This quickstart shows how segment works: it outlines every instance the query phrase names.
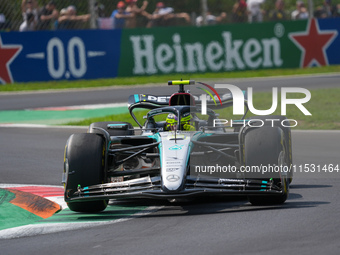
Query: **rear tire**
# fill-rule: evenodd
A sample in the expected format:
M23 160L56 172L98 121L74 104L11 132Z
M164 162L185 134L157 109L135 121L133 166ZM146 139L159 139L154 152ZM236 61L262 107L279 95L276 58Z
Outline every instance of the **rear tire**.
M77 190L78 186L85 187L103 183L104 179L105 146L104 138L96 134L91 134L85 133L83 134L75 134L71 135L67 142L65 149L65 164L64 171L66 174L67 178L65 186L65 200L72 195ZM107 206L107 200L101 200L99 201L69 202L67 203L70 210L78 212L90 213L103 211Z
M260 128L252 128L246 131L244 143L244 158L246 166L273 166L286 165L288 161L284 143L284 133L279 127L268 127L264 126ZM254 205L264 205L281 204L285 202L288 197L289 187L287 176L280 173L271 173L270 176L263 176L264 180L268 180L272 178L275 185L280 186L283 192L281 195L252 195L248 196L249 202Z

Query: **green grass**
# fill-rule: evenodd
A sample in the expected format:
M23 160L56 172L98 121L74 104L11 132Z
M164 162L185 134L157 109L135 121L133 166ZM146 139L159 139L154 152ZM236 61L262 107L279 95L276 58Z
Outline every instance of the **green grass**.
M266 77L292 75L301 75L321 73L340 73L340 65L338 66L331 66L300 69L284 69L260 70L216 73L186 74L174 74L151 76L104 79L90 80L62 81L20 83L0 85L0 92L9 92L60 89L70 89L89 88L124 85L124 86L157 83L165 83L171 79L215 79L238 78ZM295 129L340 129L340 104L338 99L340 98L340 89L324 89L312 90L312 99L304 105L312 114L312 116L305 116L294 106L287 106L288 118L297 120L299 124ZM112 115L104 117L87 119L79 122L75 122L67 123L70 125L88 125L94 122L103 121L125 121L130 122L137 126L129 114L120 114L118 115ZM258 93L254 95L254 106L256 109L263 110L270 108L271 104L271 93ZM220 110L220 118L231 119L237 119L241 116L232 116L232 108ZM141 111L135 114L141 123L147 111ZM274 114L281 114L277 110ZM300 96L298 95L289 95L292 96Z
M308 111L313 115L311 116L306 116L294 105L287 105L287 118L297 120L298 122L296 129L315 129L340 130L340 100L339 102L340 94L340 88L332 88L330 89L322 89L310 90L311 94L311 100L307 103L303 104ZM254 101L254 107L257 109L269 109L271 105L271 93L258 93ZM278 108L276 112L272 114L281 115L281 101L279 96ZM301 98L301 94L291 93L293 94L288 94L289 98Z
M186 78L197 79L210 79L241 78L264 77L288 75L310 74L340 72L340 66L326 66L324 67L320 67L301 69L270 69L247 71L213 73L189 74L173 74L149 76L140 76L121 78L101 79L91 80L61 81L35 82L19 83L0 85L0 92L6 92L29 91L42 90L65 89L93 88L98 87L116 86L123 85L138 85L154 83L167 83L168 80Z
M138 126L128 112L124 114L111 115L103 117L90 118L80 121L67 123L66 125L83 126L89 126L91 123L105 121L115 121L130 122L132 125L137 126ZM140 122L143 123L143 116L145 116L148 111L146 111L142 110L144 111L139 111L133 112L136 114L135 115Z
M323 89L311 90L311 100L307 103L303 104L312 115L313 116L306 116L294 105L287 105L287 118L297 120L298 124L294 129L335 129L340 130L340 88L333 88L331 89ZM89 125L94 122L105 121L124 121L132 123L135 126L137 126L129 114L120 114L118 115L112 115L101 118L94 118L88 119L78 122L73 122L67 124L69 125ZM272 104L272 94L267 92L263 92L254 94L254 107L259 110L265 110L270 108ZM220 114L220 118L230 120L240 119L241 116L233 116L231 107L216 111ZM140 111L136 113L136 116L140 122L147 111ZM275 115L280 115L281 111L281 106L280 94L279 97L277 111L272 114ZM301 98L301 94L292 93L287 96L289 98ZM252 114L248 112L247 117L251 116Z

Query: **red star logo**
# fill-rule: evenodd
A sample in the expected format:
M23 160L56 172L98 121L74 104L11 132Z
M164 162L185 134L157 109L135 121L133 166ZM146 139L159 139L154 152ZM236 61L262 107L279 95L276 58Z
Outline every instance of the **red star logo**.
M316 19L311 19L308 23L307 27L307 31L303 32L291 33L289 35L290 39L295 43L295 45L301 49L302 53L300 64L301 67L306 67L310 66L314 63L323 66L328 65L328 60L326 50L335 38L337 35L337 31L335 30L320 31L318 24Z
M5 84L8 83L12 83L13 81L12 75L9 66L20 52L22 50L22 46L20 45L3 45L2 40L0 35L0 81Z

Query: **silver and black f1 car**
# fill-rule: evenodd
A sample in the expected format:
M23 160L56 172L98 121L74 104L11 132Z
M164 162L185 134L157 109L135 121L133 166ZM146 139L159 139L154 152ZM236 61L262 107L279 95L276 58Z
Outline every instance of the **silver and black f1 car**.
M280 204L286 201L292 176L290 172L281 170L292 164L291 133L290 128L279 124L287 118L283 116L269 116L273 119L280 120L269 125L254 125L258 121L269 117L259 116L247 118L244 115L240 121L234 121L233 127L218 124L219 115L215 112L217 108L232 106L233 97L228 94L222 97L221 105L210 104L211 98L205 105L207 115L201 116L203 101L184 90L184 86L196 83L195 81L170 81L169 85L179 85L179 91L170 96L158 96L143 94L136 94L129 97L128 102L129 112L140 128L136 129L128 122L97 122L90 125L87 133L70 135L65 148L63 181L65 188L65 200L71 210L79 212L97 212L105 209L109 199L138 198L172 199L187 198L198 196L235 195L248 196L249 201L254 205L267 204ZM148 110L142 125L135 115L140 109ZM253 125L244 125L252 120Z

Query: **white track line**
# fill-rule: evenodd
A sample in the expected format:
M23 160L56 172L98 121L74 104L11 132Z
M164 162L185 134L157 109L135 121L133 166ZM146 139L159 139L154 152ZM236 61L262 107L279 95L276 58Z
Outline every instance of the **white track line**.
M123 222L147 215L152 213L158 210L163 207L157 206L151 206L144 210L135 214L118 219L110 221L88 222L83 222L79 223L75 222L69 223L56 223L36 224L32 224L13 228L2 230L0 232L0 239L8 239L26 237L59 232L71 230L74 230L86 228L102 225L113 224Z
M22 124L14 123L0 123L0 127L13 128L42 128L59 129L88 129L88 126L59 126L53 125L35 124L30 124L20 123Z
M59 109L72 110L82 110L95 109L112 108L123 107L127 107L127 103L111 103L107 104L101 104L83 105L65 106L47 107L32 108L26 109L24 110L38 110L45 111ZM59 110L55 110L57 111Z
M37 91L24 91L4 92L0 92L0 95L6 95L35 94L66 93L84 91L92 91L111 90L124 89L145 88L150 88L162 86L166 85L167 81L163 83L151 83L139 85L116 85L100 87L75 88L63 89L35 90ZM340 72L334 72L330 73L325 73L305 74L285 75L277 76L261 77L239 78L197 78L193 75L192 79L204 81L210 80L212 84L216 81L224 80L229 83L229 82L243 80L249 81L256 80L275 80L285 78L283 79L305 78L316 77L314 78L321 77L325 77L338 76ZM319 88L322 89L322 87Z
M122 217L122 218L110 221L82 222L56 223L31 224L12 228L0 230L0 239L9 239L40 235L41 234L47 234L59 232L63 231L74 230L92 227L100 225L120 223L126 221L136 218L144 216L154 212L162 208L164 206L151 206L139 212L129 216ZM0 184L0 188L12 188L25 187L36 186L45 187L62 188L62 186L52 185L40 185L30 184L26 185L22 184ZM67 204L64 200L64 197L55 196L53 197L43 197L60 205L63 209L67 208Z

